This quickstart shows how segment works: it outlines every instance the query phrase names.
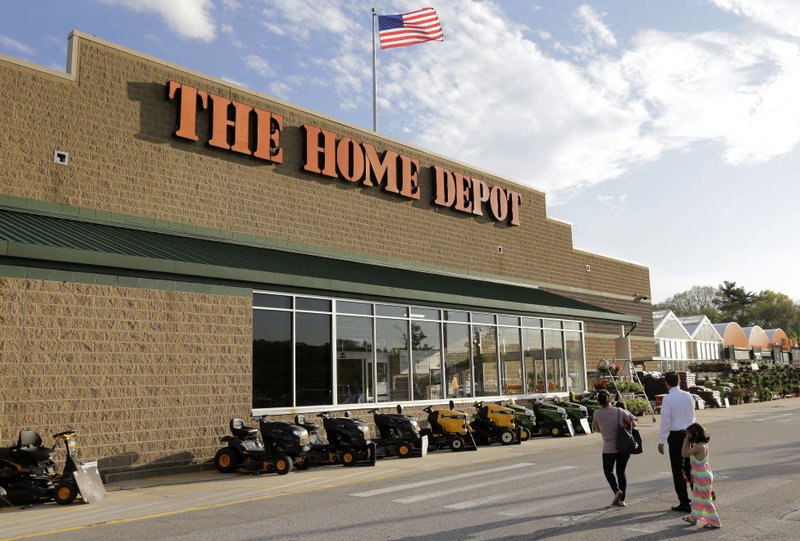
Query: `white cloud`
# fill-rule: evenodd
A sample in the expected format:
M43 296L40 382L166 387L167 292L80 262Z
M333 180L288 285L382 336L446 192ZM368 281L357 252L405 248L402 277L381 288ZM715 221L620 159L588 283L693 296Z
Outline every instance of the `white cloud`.
M0 47L6 48L25 55L32 55L36 52L34 49L10 37L0 34Z
M603 22L600 14L587 3L578 7L575 11L575 18L577 19L580 31L584 34L584 43L581 47L582 51L588 53L595 52L599 49L614 47L617 45L617 41L613 33L607 25Z
M105 3L120 5L138 12L154 13L160 16L174 32L183 38L208 42L213 40L216 36L215 24L211 14L213 7L212 0L171 0L167 1L157 0L101 0Z
M244 57L244 61L248 68L254 71L260 75L264 77L268 77L274 73L268 62L261 57L255 54Z
M709 0L720 8L749 18L782 33L796 37L800 37L800 10L796 0Z

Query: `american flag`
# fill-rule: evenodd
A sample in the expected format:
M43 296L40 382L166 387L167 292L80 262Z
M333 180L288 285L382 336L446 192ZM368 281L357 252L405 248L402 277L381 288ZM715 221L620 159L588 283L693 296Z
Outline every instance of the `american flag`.
M443 41L443 32L435 10L430 7L399 15L378 15L378 21L381 49L385 49L406 46L434 40Z

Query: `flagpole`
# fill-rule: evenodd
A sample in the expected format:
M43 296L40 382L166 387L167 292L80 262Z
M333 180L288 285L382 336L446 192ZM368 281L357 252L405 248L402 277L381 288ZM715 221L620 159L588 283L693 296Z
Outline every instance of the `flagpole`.
M377 59L376 54L375 31L375 26L377 14L374 6L372 9L372 64L373 86L373 97L372 101L373 109L373 131L377 133L378 128L377 105L377 78L376 63Z

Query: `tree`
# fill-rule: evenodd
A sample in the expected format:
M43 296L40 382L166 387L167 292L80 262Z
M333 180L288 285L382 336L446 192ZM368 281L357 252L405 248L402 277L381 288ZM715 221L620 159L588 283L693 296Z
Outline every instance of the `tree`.
M688 290L680 293L677 293L654 306L655 309L662 310L671 310L676 316L680 317L696 315L706 315L713 322L719 321L719 312L715 309L714 300L718 290L712 286L694 286Z
M724 281L718 288L713 302L715 307L719 312L724 321L735 321L738 323L740 318L753 301L755 294L751 292L747 292L743 287L737 287L735 282Z
M747 326L758 325L764 329L775 329L780 328L790 336L796 339L800 331L800 304L794 302L787 295L768 290L764 290L755 295L752 303L742 314L740 324Z

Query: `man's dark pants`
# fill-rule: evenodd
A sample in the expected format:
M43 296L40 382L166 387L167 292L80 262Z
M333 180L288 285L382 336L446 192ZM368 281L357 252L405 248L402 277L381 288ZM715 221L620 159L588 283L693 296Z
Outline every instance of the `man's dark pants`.
M691 482L691 471L690 460L681 456L682 447L685 436L685 431L670 431L667 441L671 467L675 491L678 497L680 505L685 506L691 506L691 501L688 495L687 482Z

